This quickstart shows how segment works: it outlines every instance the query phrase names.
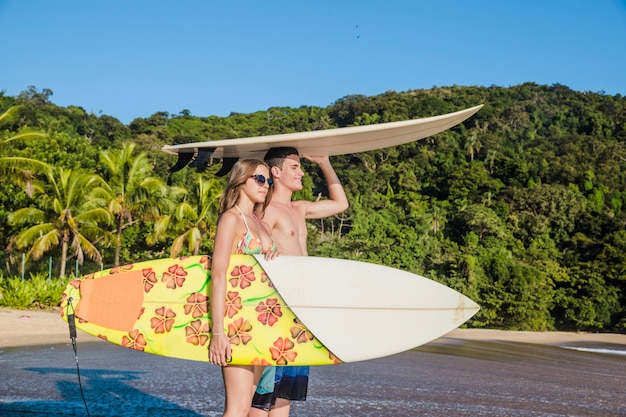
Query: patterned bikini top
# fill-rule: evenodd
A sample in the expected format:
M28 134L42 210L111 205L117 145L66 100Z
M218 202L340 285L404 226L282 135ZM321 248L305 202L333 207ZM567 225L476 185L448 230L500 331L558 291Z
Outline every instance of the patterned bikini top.
M250 230L244 214L241 211L237 205L235 206L241 215L247 230L242 236L240 240L237 245L237 249L236 254L260 254L264 252L264 250L261 239L257 238ZM271 250L276 252L277 246L272 238L272 245Z

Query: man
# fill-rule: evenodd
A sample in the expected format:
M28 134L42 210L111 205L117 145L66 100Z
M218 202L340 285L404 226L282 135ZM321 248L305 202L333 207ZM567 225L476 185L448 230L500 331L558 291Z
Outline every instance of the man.
M308 256L306 219L320 219L341 213L348 208L348 202L343 188L331 164L328 156L314 157L303 155L305 159L315 163L319 166L326 180L329 196L328 200L310 201L300 200L292 201L292 194L302 189L302 179L304 175L297 149L289 147L271 148L264 158L270 167L270 173L274 181L271 201L266 209L263 221L269 224L273 238L283 255ZM258 389L254 396L250 417L268 416L273 417L284 417L290 414L290 400L306 400L309 367L266 367Z

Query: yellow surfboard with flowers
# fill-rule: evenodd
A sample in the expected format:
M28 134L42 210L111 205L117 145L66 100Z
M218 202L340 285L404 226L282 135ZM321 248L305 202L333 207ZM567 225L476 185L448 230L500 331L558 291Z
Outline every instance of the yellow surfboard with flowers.
M403 351L427 342L446 333L467 320L478 310L478 306L466 297L436 282L400 270L367 263L326 258L282 256L272 262L255 255L232 255L228 275L223 330L232 345L232 363L283 366L326 365L376 358ZM164 356L208 362L208 349L213 329L209 302L211 258L206 255L147 261L95 273L70 281L62 297L61 314L66 321L73 314L78 329L124 347ZM427 297L418 294L425 291Z

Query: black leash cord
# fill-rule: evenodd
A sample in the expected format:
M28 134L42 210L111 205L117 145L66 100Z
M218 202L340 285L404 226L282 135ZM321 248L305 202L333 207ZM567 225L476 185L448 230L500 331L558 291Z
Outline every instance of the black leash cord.
M86 400L84 395L80 373L79 362L77 350L76 336L77 337L74 311L72 314L68 314L67 318L68 318L69 331L73 349L75 354L77 374L79 386L79 390L83 401L87 416L90 416L90 414ZM72 298L68 299L68 309L70 305L71 307Z

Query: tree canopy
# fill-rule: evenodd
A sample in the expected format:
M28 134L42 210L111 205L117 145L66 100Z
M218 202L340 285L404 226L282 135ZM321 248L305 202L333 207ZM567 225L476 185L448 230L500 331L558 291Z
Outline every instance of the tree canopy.
M133 221L97 224L104 232L116 234L118 245L93 237L105 266L166 256L210 251L214 230L215 202L223 180L213 177L219 166L211 166L202 175L188 168L170 175L168 169L176 161L159 149L165 144L264 135L395 121L443 114L483 103L485 108L459 126L420 141L393 148L331 158L349 198L350 208L340 216L309 222L309 254L367 261L408 270L449 285L474 299L483 308L468 325L531 330L626 331L626 98L572 90L565 86L527 83L507 88L452 86L402 92L389 91L377 96L354 95L341 98L327 107L278 107L249 114L234 114L224 117L159 112L147 118L137 118L126 126L110 116L90 114L80 107L58 107L49 101L52 91L33 88L13 98L0 93L0 113L19 105L19 110L0 126L0 143L5 143L1 158L29 158L61 169L97 175L109 182L107 202L99 207ZM30 209L46 210L48 202L31 198L15 174L0 178L0 256L7 273L15 273L20 249L11 242L32 225L8 221L11 214ZM138 197L129 196L127 211L114 211L111 205L125 188L122 167L136 162L144 169L132 180ZM313 199L327 194L321 173L304 160L306 175L303 190L295 197ZM9 140L22 132L41 132L47 140ZM45 175L32 165L29 172L45 181ZM50 254L60 261L62 248L50 248ZM97 267L86 260L83 269ZM30 268L45 268L33 261Z

